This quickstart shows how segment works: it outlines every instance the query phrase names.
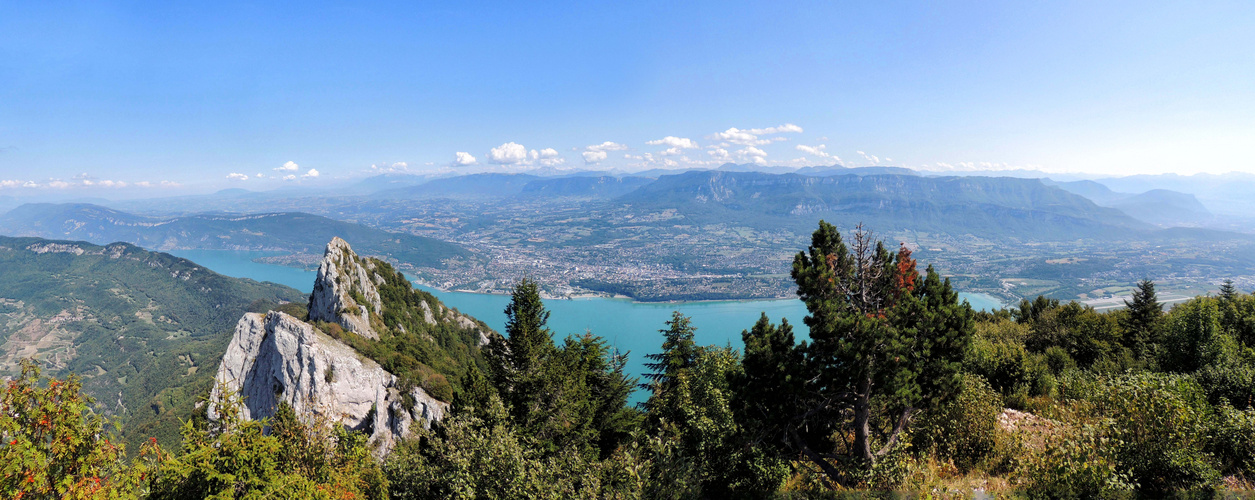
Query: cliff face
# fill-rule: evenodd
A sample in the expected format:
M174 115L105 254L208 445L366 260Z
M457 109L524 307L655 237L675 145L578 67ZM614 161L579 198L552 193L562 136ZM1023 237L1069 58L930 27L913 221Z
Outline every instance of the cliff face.
M318 331L309 324L283 313L273 311L265 315L250 313L241 318L217 372L216 381L243 397L245 418L259 419L273 416L277 403L284 402L292 406L298 415L321 415L353 429L368 432L379 453L385 453L416 424L425 426L444 417L448 405L433 398L419 387L408 391L414 404L408 409L396 377L349 347ZM216 385L209 401L218 401L221 395ZM216 418L215 408L211 402L209 417Z
M402 275L385 262L357 256L345 241L335 237L326 247L309 302L309 323L280 312L246 314L240 320L215 377L220 386L243 397L243 418L259 419L273 416L279 403L287 403L308 422L317 417L368 433L379 454L387 453L397 440L407 435L414 424L426 427L443 417L449 405L431 395L451 396L451 387L443 376L426 377L435 372L430 366L454 366L474 362L474 355L455 357L441 347L441 342L480 347L496 334L478 321L441 304L434 296L412 290ZM415 373L391 373L350 346L314 327L319 320L341 326L348 335L363 336L368 344L381 339L430 344L423 357L408 359L423 369L422 387L401 387L399 374L413 381ZM221 389L214 387L210 402L221 401ZM210 419L218 417L212 403L209 409ZM398 298L403 290L414 295ZM385 290L388 300L381 298L380 289ZM385 308L392 323L385 323Z
M382 314L382 304L377 288L385 279L374 271L374 265L367 259L360 259L343 239L335 237L328 244L318 270L314 288L309 303L310 320L337 323L346 329L366 338L378 339L379 335L371 325L370 316L372 312L377 316Z

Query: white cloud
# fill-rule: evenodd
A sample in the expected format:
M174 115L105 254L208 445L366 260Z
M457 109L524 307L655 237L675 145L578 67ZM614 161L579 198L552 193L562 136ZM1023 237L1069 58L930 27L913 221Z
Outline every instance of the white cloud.
M320 172L315 169L310 168L306 173L301 176L304 178L315 178L319 176Z
M283 180L287 181L291 181L297 179L296 175L292 174L290 174L283 177Z
M478 163L477 159L472 155L466 152L456 152L455 156L454 165L461 166L465 166L474 165Z
M730 159L730 154L726 149L722 148L715 148L707 151L708 154L714 159L720 161L726 161Z
M49 181L48 186L50 187L60 189L67 188L71 185L65 181L59 180L54 180L50 182Z
M292 161L286 161L282 166L274 168L273 170L280 171L296 171L300 168L298 164Z
M404 162L394 162L392 163L384 162L380 164L373 164L369 167L372 172L390 173L403 172L408 172L408 163Z
M764 163L767 153L756 147L750 146L737 151L737 154L744 160L754 163Z
M225 177L230 180L245 181L250 177L246 174L236 173L230 173Z
M620 151L629 149L626 145L621 144L610 141L606 141L600 144L587 146L585 149L588 151Z
M600 144L586 146L581 154L586 164L596 164L608 158L607 151L623 151L628 149L628 146L610 141L606 141Z
M748 132L757 135L768 135L780 133L802 133L803 129L797 125L786 123L788 124L781 125L777 127L770 127L758 129L749 129Z
M600 162L606 159L608 155L605 151L597 151L586 151L582 153L583 158L586 164L595 164Z
M27 188L35 188L39 186L38 184L32 181L28 181L22 185L22 187Z
M558 156L559 154L557 150L553 148L546 148L539 151L539 158L553 158Z
M23 181L17 180L0 180L0 188L9 188L18 187L22 185Z
M755 146L768 144L773 142L786 140L783 138L761 138L758 136L785 133L800 133L804 130L797 125L791 124L785 124L780 126L774 127L746 129L740 129L733 127L725 131L711 135L709 138L735 144L746 146Z
M555 158L540 158L539 163L543 166L553 167L565 164L566 158L559 157Z
M827 145L823 144L815 146L809 146L800 144L795 146L795 149L811 156L834 161L837 163L841 163L841 159L834 155L830 154L825 151Z
M709 138L725 141L731 143L745 145L760 145L769 143L771 140L758 139L757 135L734 127L722 132L714 134Z
M499 164L517 164L527 159L527 150L523 145L512 142L508 142L498 147L491 149L488 155L489 161Z
M685 149L694 149L699 148L698 144L691 139L672 136L668 136L658 140L647 141L646 144L651 145L665 145L674 150Z
M880 162L880 158L874 155L868 154L863 151L858 151L856 152L873 165L878 165Z

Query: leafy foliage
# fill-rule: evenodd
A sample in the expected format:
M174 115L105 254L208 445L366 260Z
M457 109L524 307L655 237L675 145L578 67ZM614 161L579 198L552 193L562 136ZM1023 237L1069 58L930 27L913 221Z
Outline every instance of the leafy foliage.
M510 303L505 310L507 317L506 336L494 338L488 346L488 356L494 380L512 421L522 435L535 441L547 455L567 448L589 456L605 456L623 441L638 418L635 412L624 405L636 381L627 377L623 370L626 358L610 348L603 340L590 334L566 338L562 346L555 345L546 324L549 314L539 296L539 289L535 282L523 280L516 286Z
M73 376L65 380L41 379L38 365L25 359L20 375L7 383L0 398L0 494L5 498L82 498L126 496L133 486L125 460L124 447L112 436L104 432L107 420L89 409L93 400L81 394L81 382Z
M217 406L219 419L200 426L187 422L183 430L182 455L177 457L157 447L146 449L137 466L142 472L149 498L264 498L278 496L289 498L362 498L381 499L387 497L387 481L380 467L370 455L364 435L324 421L301 423L289 408L280 408L272 422L249 420L241 417L242 402L234 394L227 394Z

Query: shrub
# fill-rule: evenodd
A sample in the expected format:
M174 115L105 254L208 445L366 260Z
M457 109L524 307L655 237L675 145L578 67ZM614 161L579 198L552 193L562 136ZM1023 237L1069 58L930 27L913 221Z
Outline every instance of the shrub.
M1255 479L1255 408L1239 410L1227 405L1223 405L1218 409L1213 452L1226 474L1233 474L1249 480Z
M1045 498L1095 498L1116 496L1121 492L1131 491L1135 486L1129 473L1121 468L1111 454L1114 443L1106 436L1110 431L1112 420L1104 420L1097 424L1079 426L1049 436L1044 446L1039 452L1030 454L1023 459L1017 474L1019 483L1027 496Z
M1076 363L1067 352L1061 346L1050 346L1044 353L1044 360L1052 373L1058 375L1067 369L1076 367Z
M20 377L8 382L0 396L0 498L58 498L129 497L133 495L123 449L116 439L104 432L105 419L89 410L93 400L81 394L81 382L73 376L66 380L41 379L39 367L32 360L22 360Z
M275 420L249 420L242 418L242 399L223 388L225 396L215 406L219 419L200 426L188 421L183 428L183 455L176 457L155 446L144 450L137 468L146 482L149 498L264 498L271 497L325 499L336 498L360 498L379 499L387 497L387 484L382 472L366 447L366 434L349 431L328 421L300 422L290 408L278 407Z
M997 415L1002 411L1002 398L980 377L968 374L964 376L960 392L954 399L927 411L916 421L912 431L914 445L921 453L931 453L940 458L952 460L960 470L967 471L989 458L995 449L998 439Z
M1114 444L1115 458L1122 468L1130 471L1141 488L1155 491L1188 490L1210 488L1220 479L1214 461L1204 450L1208 442L1210 408L1201 388L1191 377L1165 374L1137 373L1105 379L1105 388L1091 400L1098 412L1112 419L1111 434Z
M1237 408L1250 408L1255 407L1255 363L1247 362L1231 362L1220 364L1215 364L1204 367L1195 374L1199 383L1205 390L1211 403L1217 405L1227 402Z

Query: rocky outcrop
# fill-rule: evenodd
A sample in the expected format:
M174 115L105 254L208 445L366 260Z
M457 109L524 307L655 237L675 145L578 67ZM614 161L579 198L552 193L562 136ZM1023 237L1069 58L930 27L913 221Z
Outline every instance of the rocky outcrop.
M491 340L490 333L495 336L499 334L490 330L484 325L478 322L469 316L460 313L450 308L445 307L443 304L439 304L441 314L445 321L451 322L456 324L463 329L470 329L475 330L478 334L477 346L482 347L488 344Z
M433 398L420 388L410 390L407 397L402 393L396 377L348 346L322 333L311 325L286 314L272 311L266 315L247 313L239 322L216 375L217 384L211 394L209 413L211 420L217 416L213 402L221 400L220 386L243 396L244 418L258 419L272 416L278 403L283 402L292 406L297 414L311 421L316 414L354 429L369 432L378 453L382 455L391 449L398 439L409 434L413 425L428 426L444 417L448 404ZM336 272L345 269L337 265Z
M309 316L311 321L323 321L340 324L345 329L367 338L378 339L380 334L372 327L371 318L372 313L377 317L382 314L382 303L376 286L384 282L384 278L375 272L375 265L368 259L361 259L352 250L348 243L336 236L328 243L318 270L314 288L309 303Z

